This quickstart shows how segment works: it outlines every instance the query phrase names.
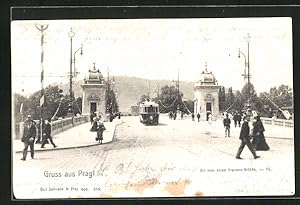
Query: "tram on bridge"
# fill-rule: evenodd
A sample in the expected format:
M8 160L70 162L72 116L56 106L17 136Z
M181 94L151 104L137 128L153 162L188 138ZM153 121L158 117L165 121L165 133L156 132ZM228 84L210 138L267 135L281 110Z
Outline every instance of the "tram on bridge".
M156 103L152 101L147 100L147 101L140 103L139 109L140 117L140 122L147 125L158 125L159 123L159 105Z

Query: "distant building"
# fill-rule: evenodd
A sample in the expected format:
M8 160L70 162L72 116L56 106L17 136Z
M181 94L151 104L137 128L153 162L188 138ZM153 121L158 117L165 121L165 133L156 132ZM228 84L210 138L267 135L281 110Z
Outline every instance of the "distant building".
M216 79L212 72L208 72L207 68L207 64L205 69L206 70L202 72L200 76L200 80L194 84L194 111L195 117L199 112L201 116L200 120L208 120L208 116L210 112L214 118L215 117L219 114L219 87Z
M106 112L106 102L105 98L106 92L106 87L103 76L100 71L95 69L95 63L94 66L92 70L90 70L84 80L84 84L81 85L82 89L82 114L85 115L90 115L91 112L95 113L93 112L101 113L103 117L105 116Z

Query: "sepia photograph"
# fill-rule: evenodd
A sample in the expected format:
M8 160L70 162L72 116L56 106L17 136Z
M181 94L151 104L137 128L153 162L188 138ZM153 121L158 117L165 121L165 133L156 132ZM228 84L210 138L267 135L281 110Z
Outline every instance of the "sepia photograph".
M250 17L246 18L161 18L95 19L11 20L11 77L12 101L11 142L12 154L12 191L15 199L54 199L87 198L98 199L109 198L198 197L291 196L295 195L293 52L292 17Z

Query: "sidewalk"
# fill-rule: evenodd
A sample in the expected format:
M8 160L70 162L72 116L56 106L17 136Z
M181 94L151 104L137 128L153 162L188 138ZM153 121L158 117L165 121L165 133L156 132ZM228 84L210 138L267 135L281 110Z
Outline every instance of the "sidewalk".
M45 148L41 148L41 144L35 144L34 148L36 152L37 151L44 151L57 150L75 148L92 146L99 145L99 142L95 140L96 136L96 132L90 132L91 124L89 122L74 127L66 130L66 131L57 134L53 136L53 140L57 147L53 148L52 144L45 144ZM108 143L112 141L114 137L115 130L117 126L124 122L121 120L117 119L112 122L104 122L106 129L103 133L103 139L102 143ZM24 145L20 139L15 139L12 146L13 152L19 153L23 151Z

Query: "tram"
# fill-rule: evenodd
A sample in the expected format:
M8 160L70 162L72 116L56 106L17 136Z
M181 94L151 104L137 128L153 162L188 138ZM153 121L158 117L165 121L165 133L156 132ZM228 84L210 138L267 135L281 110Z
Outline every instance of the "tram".
M159 105L156 103L152 101L146 101L141 103L140 104L139 108L140 114L140 122L147 125L158 125L159 121Z

